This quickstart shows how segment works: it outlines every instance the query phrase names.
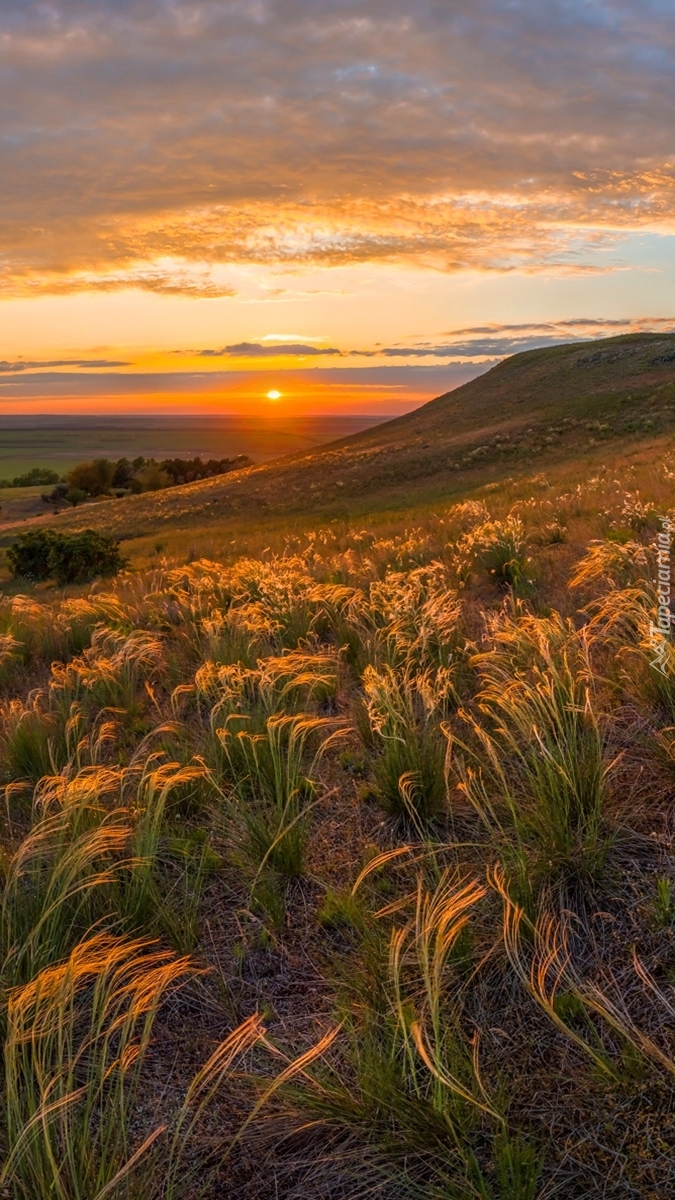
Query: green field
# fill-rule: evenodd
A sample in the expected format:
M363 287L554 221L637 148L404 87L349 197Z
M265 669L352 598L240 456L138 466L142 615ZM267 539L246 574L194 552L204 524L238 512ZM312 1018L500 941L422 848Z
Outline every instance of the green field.
M13 478L35 467L49 467L62 474L79 462L97 457L116 459L122 457L233 457L242 454L260 462L305 449L357 432L377 422L377 418L361 417L250 418L232 417L148 417L131 415L122 417L51 417L43 414L31 418L0 416L0 478Z
M667 1200L675 1177L675 886L675 650L659 595L672 587L669 528L675 530L675 345L634 338L516 357L481 379L403 419L311 454L164 492L93 503L48 523L67 534L89 526L121 536L130 570L63 589L5 575L0 607L1 961L5 1104L0 1110L0 1194L12 1200L596 1200ZM3 530L3 545L46 522L25 520Z

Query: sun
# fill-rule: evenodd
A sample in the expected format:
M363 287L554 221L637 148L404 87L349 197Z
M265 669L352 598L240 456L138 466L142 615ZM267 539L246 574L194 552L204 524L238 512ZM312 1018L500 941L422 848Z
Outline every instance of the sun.
M271 401L277 401L282 397L282 393L277 390L271 390L266 393L267 398Z

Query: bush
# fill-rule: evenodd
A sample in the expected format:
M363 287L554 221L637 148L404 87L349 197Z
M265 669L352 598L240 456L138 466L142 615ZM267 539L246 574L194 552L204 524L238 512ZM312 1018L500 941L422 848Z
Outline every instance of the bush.
M126 564L120 553L118 540L90 529L72 535L60 535L50 554L50 566L57 583L61 585L88 581L97 576L109 576L117 574Z
M56 542L62 536L49 529L36 529L20 535L17 542L7 550L7 559L13 575L35 582L44 581L51 576L50 554Z
M117 574L125 565L125 561L120 554L118 541L91 529L70 535L61 534L51 530L38 529L22 534L8 551L8 561L14 576L34 581L43 581L53 577L60 586L73 583L86 582L97 576L109 576Z
M83 489L74 487L69 487L65 494L66 501L75 507L84 502L87 497L86 493Z

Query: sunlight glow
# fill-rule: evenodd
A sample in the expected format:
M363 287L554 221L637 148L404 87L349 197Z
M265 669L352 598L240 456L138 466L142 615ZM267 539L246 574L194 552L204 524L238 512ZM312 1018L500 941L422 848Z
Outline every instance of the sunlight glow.
M282 395L282 393L276 390L271 390L266 393L267 398L272 401L276 401L280 399Z

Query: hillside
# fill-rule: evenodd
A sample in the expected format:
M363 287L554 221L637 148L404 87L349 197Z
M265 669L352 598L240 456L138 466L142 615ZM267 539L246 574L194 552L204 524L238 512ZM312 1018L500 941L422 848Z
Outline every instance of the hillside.
M532 1200L660 1200L673 1194L675 1171L675 861L672 818L675 781L675 647L654 625L664 591L653 543L673 512L674 452L644 441L623 471L608 453L597 471L571 463L477 491L455 503L403 508L354 521L242 517L195 525L181 545L179 529L166 529L144 566L132 541L130 573L65 588L15 579L0 600L0 880L5 1103L0 1108L0 1196L12 1200ZM93 514L136 510L110 501Z
M58 517L59 528L76 529L92 526L110 531L125 539L186 523L191 525L241 513L293 513L315 511L322 515L358 509L362 502L408 503L427 494L453 494L494 479L577 458L600 447L617 448L669 432L675 428L675 335L640 334L532 351L512 356L484 375L406 415L315 451L300 453L224 477L156 493L85 506ZM10 541L16 526L4 525L2 541ZM54 516L40 519L54 524Z
M427 1200L663 1200L675 1179L675 861L672 820L675 779L675 647L663 628L665 546L674 523L673 339L631 340L597 346L519 356L472 385L386 427L307 456L180 489L86 506L66 519L133 531L122 550L132 569L86 584L8 577L0 601L0 925L5 1103L0 1108L0 1197L10 1200ZM166 527L142 544L142 524Z

